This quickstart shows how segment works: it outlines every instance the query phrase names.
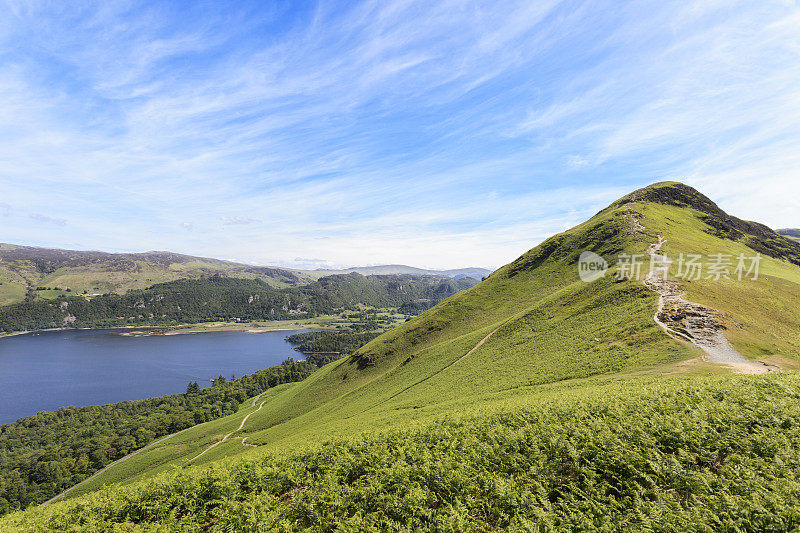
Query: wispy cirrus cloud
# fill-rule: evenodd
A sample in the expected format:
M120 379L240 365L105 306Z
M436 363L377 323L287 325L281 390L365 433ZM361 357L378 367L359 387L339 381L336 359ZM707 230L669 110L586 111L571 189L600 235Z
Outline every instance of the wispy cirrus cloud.
M395 2L239 3L235 6L87 2L67 9L45 2L0 2L0 197L10 204L67 221L62 238L87 248L164 249L266 263L298 264L302 257L322 258L332 264L411 263L426 267L499 266L550 234L581 220L628 190L662 178L683 178L707 191L735 213L775 225L796 226L800 194L799 157L800 18L797 7L782 2L622 3L513 2L495 3L440 1ZM42 244L43 233L3 206L7 240Z
M37 213L29 213L29 218L40 222L62 226L68 225L66 219L54 217Z
M247 225L259 222L259 220L254 218L243 216L235 216L231 217L227 216L222 216L221 219L223 225Z

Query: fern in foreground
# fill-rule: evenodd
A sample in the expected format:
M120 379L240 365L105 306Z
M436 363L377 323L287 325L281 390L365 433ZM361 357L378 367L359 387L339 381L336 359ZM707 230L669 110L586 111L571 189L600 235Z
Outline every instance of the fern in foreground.
M326 443L312 451L296 455L270 456L199 469L185 469L142 484L111 488L61 504L8 516L0 529L116 531L165 530L247 531L312 529L471 530L520 529L540 530L753 531L790 531L800 526L800 375L786 374L780 376L717 378L626 384L612 393L578 393L570 399L490 417L441 421L422 429L399 431L344 442Z

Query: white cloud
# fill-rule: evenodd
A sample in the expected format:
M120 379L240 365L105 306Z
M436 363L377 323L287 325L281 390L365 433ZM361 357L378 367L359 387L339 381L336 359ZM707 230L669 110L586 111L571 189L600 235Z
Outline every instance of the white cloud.
M323 257L332 264L406 263L429 267L500 266L548 235L580 221L628 190L671 175L687 178L736 214L778 225L798 226L800 118L800 17L796 9L779 2L625 3L561 4L557 2L385 2L321 5L311 14L284 13L278 6L257 13L198 6L178 16L165 5L144 8L113 2L62 10L51 4L11 3L0 10L0 197L11 204L69 223L62 237L88 248L163 249L261 262L276 258ZM43 233L1 207L7 241L40 242Z
M62 218L50 217L50 216L37 213L29 214L29 218L37 221L61 226L65 226L68 222Z
M233 216L235 217L222 216L221 218L223 225L246 225L255 223L260 221L258 219L242 216Z

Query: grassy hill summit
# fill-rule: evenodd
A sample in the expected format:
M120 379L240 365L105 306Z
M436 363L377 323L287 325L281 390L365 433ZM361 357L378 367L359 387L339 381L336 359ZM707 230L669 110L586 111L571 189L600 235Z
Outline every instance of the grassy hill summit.
M347 358L326 365L301 382L281 385L247 403L235 414L187 430L117 464L72 490L64 501L10 515L0 525L3 530L130 530L167 529L239 530L354 529L701 530L782 531L800 527L800 379L793 370L800 367L800 244L764 226L730 216L696 190L678 182L662 182L632 192L576 227L549 238L481 282L378 337ZM580 273L587 257L600 267L590 281Z

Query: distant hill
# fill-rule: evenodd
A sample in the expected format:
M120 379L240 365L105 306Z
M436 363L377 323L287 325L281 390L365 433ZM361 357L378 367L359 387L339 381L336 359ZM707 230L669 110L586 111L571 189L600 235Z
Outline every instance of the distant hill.
M28 290L41 289L37 294L44 297L64 296L67 288L71 294L91 294L122 293L131 289L143 289L152 285L180 279L190 279L217 274L250 279L260 279L275 287L295 286L311 282L313 278L288 269L256 266L162 251L155 251L139 253L110 253L98 251L80 251L0 244L0 305L5 305L22 300Z
M35 296L47 299L78 294L121 294L132 289L144 289L155 284L184 279L195 279L216 274L245 279L259 279L276 288L306 285L325 276L354 272L364 275L387 275L402 274L418 276L435 276L455 278L472 277L479 280L491 271L471 268L442 271L433 271L398 265L353 268L345 270L318 270L310 271L268 266L256 266L210 258L193 256L164 251L154 251L139 253L114 253L43 248L0 243L0 306L22 301L28 291L34 291Z
M396 308L409 315L418 314L450 296L478 284L473 278L454 279L437 276L387 275L362 276L356 273L324 277L301 287L276 288L259 279L243 279L216 275L199 279L182 279L154 285L145 289L130 290L121 295L111 293L87 299L80 296L61 296L51 299L30 299L0 308L0 332L9 332L63 327L103 327L168 325L222 321L284 320L315 317L324 314L334 314L343 310L357 311L365 307Z
M800 229L779 229L775 231L778 232L777 233L794 240L800 241Z
M353 272L365 275L394 275L398 274L428 276L440 276L454 278L456 279L470 277L479 280L489 275L492 271L484 268L474 267L445 270L434 270L424 269L403 265L381 265L379 266L353 267L348 269L336 270L320 269L312 272L327 275Z
M108 469L70 492L68 501L10 516L0 526L10 530L107 529L127 527L218 531L271 529L352 530L665 530L787 530L798 521L797 467L800 462L800 382L791 369L800 367L800 245L765 226L729 215L703 194L681 183L663 182L632 192L581 224L542 242L470 289L458 293L299 382L278 386L233 414L190 429ZM608 271L589 281L579 275L585 252L593 252L592 267L607 263ZM698 255L703 266L699 276L679 276L677 260ZM676 259L668 276L645 276L651 260ZM758 270L736 279L736 257L759 258ZM767 363L788 371L769 376L727 376L730 372L765 373L774 370ZM733 258L733 263L715 279L714 259ZM640 275L629 268L634 257L644 258ZM113 490L91 492L114 482Z

